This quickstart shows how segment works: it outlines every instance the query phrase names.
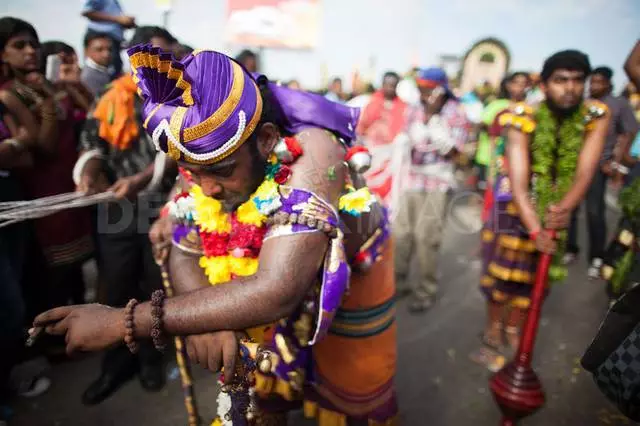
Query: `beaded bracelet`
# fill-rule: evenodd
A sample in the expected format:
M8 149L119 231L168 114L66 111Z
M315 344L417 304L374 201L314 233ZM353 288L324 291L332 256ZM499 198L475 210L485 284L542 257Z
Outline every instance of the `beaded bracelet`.
M125 308L125 333L124 340L130 352L134 354L138 352L139 347L134 337L134 310L138 303L137 299L131 299L127 304Z
M151 337L155 348L159 351L164 351L166 344L163 338L163 307L165 296L165 292L162 290L157 290L152 293L151 302L151 310L152 320Z

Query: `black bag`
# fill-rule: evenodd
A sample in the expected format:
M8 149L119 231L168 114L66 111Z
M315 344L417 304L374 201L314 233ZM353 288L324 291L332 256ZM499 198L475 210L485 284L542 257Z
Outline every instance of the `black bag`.
M582 358L582 366L592 374L596 383L600 389L610 400L616 404L623 414L635 421L640 421L640 286L635 286L619 299L608 312L595 338Z

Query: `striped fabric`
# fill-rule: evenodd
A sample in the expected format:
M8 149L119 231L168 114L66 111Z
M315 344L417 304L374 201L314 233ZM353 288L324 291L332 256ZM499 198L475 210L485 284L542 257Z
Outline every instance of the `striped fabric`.
M338 310L331 327L330 332L335 335L354 338L362 338L372 336L381 333L391 326L395 320L395 300L392 299L380 305L367 309L350 310L344 309Z

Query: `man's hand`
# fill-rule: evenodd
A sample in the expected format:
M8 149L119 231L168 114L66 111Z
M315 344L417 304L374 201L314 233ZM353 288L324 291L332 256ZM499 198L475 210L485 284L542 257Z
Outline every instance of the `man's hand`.
M113 192L116 198L120 200L125 198L130 200L134 200L138 194L146 185L146 184L139 174L137 174L132 176L121 178L112 185L109 189L109 191Z
M164 216L166 217L161 217L156 220L151 227L149 234L149 238L151 242L155 259L166 259L173 234L173 225L170 216Z
M558 205L550 205L547 210L547 213L545 219L545 227L548 229L566 229L569 225L571 218L572 211Z
M213 372L217 372L224 366L225 380L225 384L231 384L235 375L235 365L238 352L238 337L235 332L229 331L220 331L222 332L209 333L198 335L191 335L186 338L186 344L187 352L191 362L200 364L203 367Z
M92 195L106 191L109 187L109 183L103 173L100 173L96 175L89 173L83 173L81 177L80 182L76 188L76 191L84 193L86 195Z
M110 347L124 339L125 331L125 317L124 310L97 304L66 306L52 309L37 316L34 321L34 327L44 327L46 333L53 335L65 335L66 351L69 354L80 351L99 351Z
M122 15L117 18L117 22L124 28L126 29L135 28L137 24L136 25L135 17Z
M545 230L539 231L539 233L535 241L536 247L537 250L543 253L551 254L555 253L557 249L557 245L556 241L552 237L551 233Z

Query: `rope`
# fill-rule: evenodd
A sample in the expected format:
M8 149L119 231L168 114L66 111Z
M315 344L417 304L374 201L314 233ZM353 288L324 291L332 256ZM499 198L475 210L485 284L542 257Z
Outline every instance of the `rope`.
M22 221L40 218L54 214L67 209L84 207L114 200L114 194L111 192L105 192L93 195L87 196L82 193L69 193L52 196L29 201L20 201L4 203L0 204L0 215L0 228L8 226Z

